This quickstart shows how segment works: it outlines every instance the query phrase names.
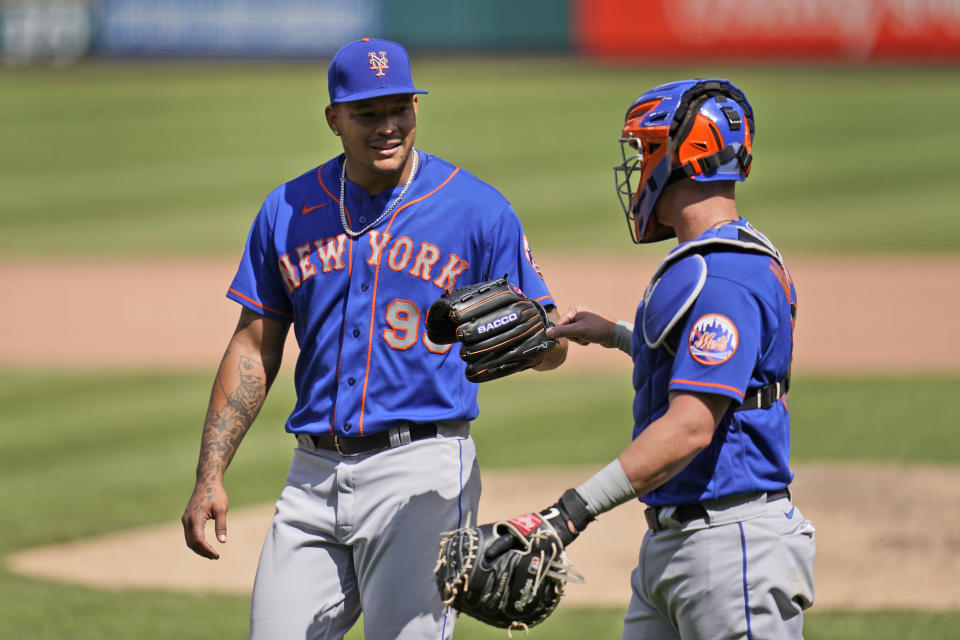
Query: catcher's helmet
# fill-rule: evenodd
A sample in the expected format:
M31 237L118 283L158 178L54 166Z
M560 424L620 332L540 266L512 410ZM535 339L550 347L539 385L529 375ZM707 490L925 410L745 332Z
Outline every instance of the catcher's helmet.
M657 222L652 213L656 202L665 187L680 179L690 178L698 181L745 180L749 173L752 159L751 150L755 128L752 108L741 91L725 79L695 79L661 85L648 91L635 100L627 111L620 138L623 162L614 168L618 193L634 243L645 243L668 239L675 235L672 229Z

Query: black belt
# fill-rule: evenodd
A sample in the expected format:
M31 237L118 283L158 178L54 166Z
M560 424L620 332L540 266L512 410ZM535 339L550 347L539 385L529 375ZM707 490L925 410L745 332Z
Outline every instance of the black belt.
M701 503L695 503L691 504L684 504L675 506L672 519L681 524L694 520L707 518L708 514L706 507ZM644 514L649 528L654 531L660 531L666 528L660 523L659 518L661 511L669 507L664 506L660 507L650 507L645 510ZM766 497L768 503L783 498L790 498L790 493L788 489L782 489L771 492L766 492Z
M353 456L385 450L411 442L423 439L436 437L438 433L438 426L434 423L411 423L363 436L346 437L335 435L296 434L299 442L306 440L309 445L316 449L334 451L344 456Z
M768 384L760 388L750 389L747 390L743 401L732 410L739 411L755 409L759 408L764 409L768 409L774 405L780 398L788 393L790 385L790 372L788 371L787 375L782 379L776 382Z

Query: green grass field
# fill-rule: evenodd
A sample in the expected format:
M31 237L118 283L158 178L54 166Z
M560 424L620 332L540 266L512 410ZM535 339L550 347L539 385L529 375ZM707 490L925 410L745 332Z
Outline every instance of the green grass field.
M202 419L213 373L171 374L60 372L32 372L0 370L0 404L3 408L3 427L0 431L0 503L7 520L0 535L0 555L28 546L59 542L178 517L192 488ZM960 377L919 379L881 378L870 380L797 377L792 394L794 461L882 460L915 463L960 465L960 442L955 436L955 409L940 400L957 388ZM529 452L536 449L540 463L600 465L609 461L629 443L631 390L621 376L559 373L493 381L480 393L483 410L473 429L484 469L529 467ZM290 373L284 373L277 382L229 471L233 506L271 501L278 495L288 466L292 440L281 428L294 399Z
M4 521L0 537L0 556L24 548L177 519L189 495L210 376L202 374L51 372L2 370L0 376L3 427L0 431L0 497ZM799 378L793 392L795 461L850 459L960 465L960 445L953 436L955 413L940 401L960 384L960 378L902 379ZM496 381L483 388L483 394L497 394L473 429L485 469L527 467L529 450L560 464L602 465L623 448L629 437L630 390L619 377L559 373ZM0 572L0 638L172 638L241 638L246 630L247 597L208 596L196 600L185 595L145 592L122 593L51 584ZM281 376L227 476L233 508L274 500L282 485L292 443L280 426L294 399L288 372ZM814 611L809 617L809 637L862 639L947 638L960 615L906 612L860 615ZM562 609L536 633L543 638L616 637L622 611ZM499 638L501 633L466 620L457 638ZM902 426L907 417L925 415L908 433ZM534 398L541 399L542 412L530 407ZM567 398L561 407L548 398Z
M611 167L620 159L616 140L625 107L652 84L691 76L726 75L745 90L758 114L754 175L738 191L743 213L789 254L819 255L897 253L957 255L960 248L959 190L952 165L960 131L951 125L960 96L960 69L891 67L761 68L596 66L568 59L416 59L416 82L432 92L422 99L418 147L443 156L493 184L512 200L537 251L664 252L662 245L637 249L629 241L614 191ZM263 196L275 186L338 153L337 140L325 129L326 60L316 64L90 64L66 68L0 69L0 260L236 256ZM213 374L0 370L0 557L19 549L178 519L191 488L203 414ZM795 461L850 459L960 465L955 412L947 401L960 377L796 377L792 397ZM475 431L485 469L525 467L532 446L558 464L605 464L629 439L631 389L625 376L580 376L562 373L491 383ZM22 578L0 568L0 639L59 640L244 638L247 626L247 597L94 590ZM283 373L227 477L234 508L274 500L282 484L292 444L279 426L293 401L289 374ZM935 639L955 637L960 613L814 611L807 619L807 638L851 640ZM555 640L618 637L622 611L562 608L531 635ZM462 640L502 638L504 633L464 619L456 637Z
M951 125L960 96L960 70L952 67L919 68L679 67L656 69L592 65L567 59L421 59L414 65L417 82L432 92L423 98L417 144L490 181L513 201L537 250L572 249L632 250L614 191L611 167L619 160L618 133L626 107L640 92L662 81L715 74L730 77L746 91L756 110L758 122L753 176L740 190L742 212L787 252L858 253L883 251L956 253L960 247L960 218L954 214L960 195L953 162L960 131ZM0 69L0 193L0 253L6 256L192 254L237 254L260 201L273 187L317 165L340 151L324 122L326 77L323 64L96 64L60 69Z

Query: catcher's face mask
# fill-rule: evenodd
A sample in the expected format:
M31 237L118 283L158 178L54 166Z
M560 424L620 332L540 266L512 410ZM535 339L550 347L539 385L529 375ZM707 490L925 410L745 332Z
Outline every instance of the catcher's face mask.
M654 213L656 203L664 188L678 180L688 178L698 181L744 180L749 173L752 157L750 153L754 129L753 112L741 91L724 79L698 79L667 84L652 89L635 100L628 110L619 140L622 162L614 168L618 196L626 216L632 239L636 243L652 242L674 237L673 229L659 223Z
M660 104L659 100L641 102L631 107L619 139L622 161L620 165L614 167L618 196L626 216L632 239L636 243L653 241L647 234L659 226L658 239L664 239L673 236L672 230L657 223L653 218L653 207L668 178L670 169L668 127L664 124L657 126L644 126L644 116Z

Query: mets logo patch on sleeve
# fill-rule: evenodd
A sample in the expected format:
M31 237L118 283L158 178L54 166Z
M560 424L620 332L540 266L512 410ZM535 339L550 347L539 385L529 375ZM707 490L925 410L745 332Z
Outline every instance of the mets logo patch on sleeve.
M541 279L543 279L543 275L539 266L535 260L528 240L525 234L523 236L523 246L526 259L530 265Z
M716 365L728 361L734 354L738 345L738 333L735 324L728 318L719 314L708 314L703 316L694 324L688 339L688 346L690 354L696 361L706 365Z

